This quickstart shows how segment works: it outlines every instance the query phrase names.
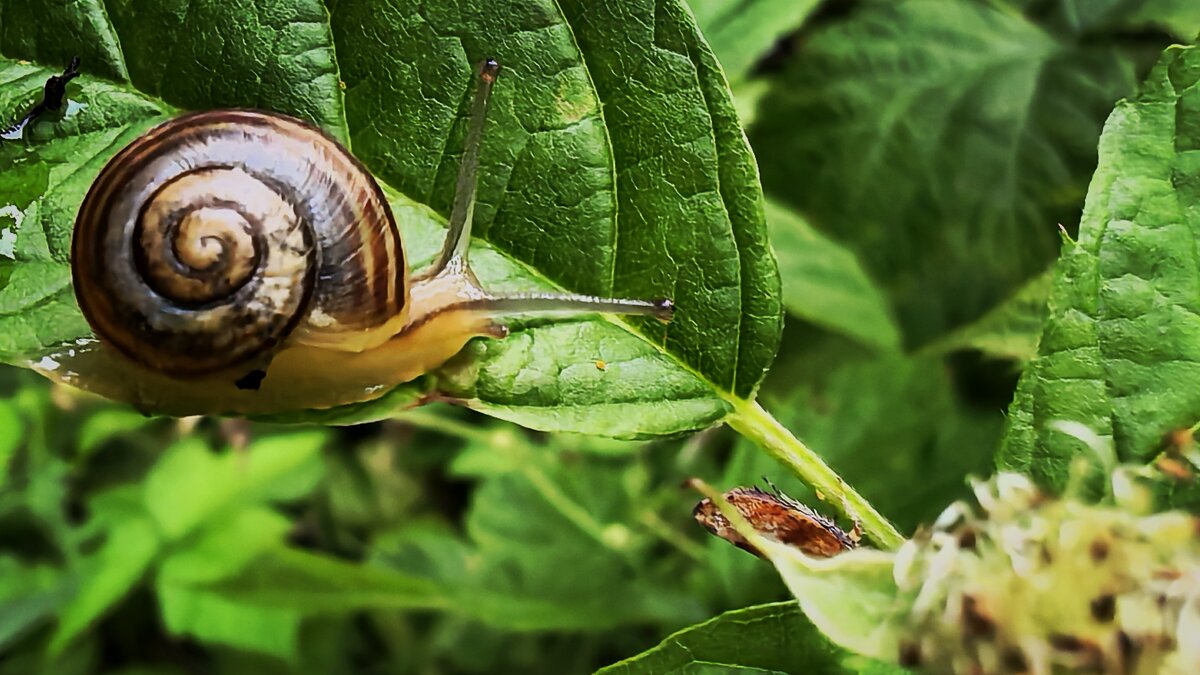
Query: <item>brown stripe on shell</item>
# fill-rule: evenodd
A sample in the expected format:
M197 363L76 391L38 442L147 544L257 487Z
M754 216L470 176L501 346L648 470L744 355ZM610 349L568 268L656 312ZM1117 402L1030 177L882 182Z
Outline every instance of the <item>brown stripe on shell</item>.
M401 311L406 299L406 268L402 245L394 219L382 190L364 166L332 139L321 133L308 136L334 173L343 179L330 185L333 192L328 205L339 210L338 222L346 223L340 238L324 241L313 308L334 320L337 325L327 326L317 323L308 325L309 331L367 329L381 325ZM313 129L310 125L290 118L274 117L268 121L281 133L294 134L297 129Z

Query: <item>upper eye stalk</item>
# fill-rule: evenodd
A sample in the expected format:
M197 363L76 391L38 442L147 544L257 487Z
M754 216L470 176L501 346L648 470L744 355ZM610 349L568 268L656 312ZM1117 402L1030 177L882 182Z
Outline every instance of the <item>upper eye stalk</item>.
M449 220L449 229L441 254L431 269L417 279L442 275L462 276L469 283L475 284L480 297L469 303L472 307L491 310L496 313L569 312L580 313L596 312L653 316L665 322L672 318L673 304L669 299L647 300L608 298L571 294L524 294L494 295L480 288L471 273L467 259L476 198L480 152L492 90L500 70L499 62L487 58L479 68L479 80L472 103L470 120L456 186L455 200Z
M581 314L597 312L651 316L667 322L674 311L671 301L611 298L562 293L495 293L483 287L469 268L468 254L485 120L500 65L490 58L480 66L447 234L441 253L427 270L409 276L403 242L386 199L372 175L335 140L316 127L284 115L241 109L203 111L174 118L147 132L117 154L100 173L80 208L72 242L72 267L77 300L100 342L74 346L39 362L39 370L53 377L157 412L251 414L328 407L371 399L442 365L475 336L506 336L505 316L533 313Z

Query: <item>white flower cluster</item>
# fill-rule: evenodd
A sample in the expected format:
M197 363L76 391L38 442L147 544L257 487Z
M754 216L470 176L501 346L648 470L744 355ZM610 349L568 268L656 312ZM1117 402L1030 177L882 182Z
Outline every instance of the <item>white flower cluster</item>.
M1180 511L1143 515L1128 505L1093 504L1071 497L1051 498L1020 474L1004 473L975 486L978 509L958 502L947 509L931 528L912 538L897 554L893 573L899 591L896 629L900 634L898 662L932 673L1200 673L1200 519Z

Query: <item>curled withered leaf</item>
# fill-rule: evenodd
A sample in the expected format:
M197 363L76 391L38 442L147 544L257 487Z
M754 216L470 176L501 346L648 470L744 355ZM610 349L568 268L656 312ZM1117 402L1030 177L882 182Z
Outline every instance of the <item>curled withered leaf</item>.
M722 495L763 537L797 548L807 555L818 557L830 557L857 547L860 531L857 526L850 532L843 531L832 521L778 490L769 492L754 486L734 488ZM706 498L699 502L692 512L695 519L710 532L749 552L761 557L766 557L738 532L710 499Z

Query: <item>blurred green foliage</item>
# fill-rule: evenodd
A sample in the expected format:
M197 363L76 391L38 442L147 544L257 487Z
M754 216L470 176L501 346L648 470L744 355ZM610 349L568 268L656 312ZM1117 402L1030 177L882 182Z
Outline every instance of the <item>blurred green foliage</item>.
M451 406L432 405L385 422L346 428L280 426L211 419L159 420L51 385L26 370L0 369L0 674L223 672L586 673L650 650L611 669L616 673L881 672L827 644L790 603L740 609L788 597L775 572L764 562L707 535L690 520L695 497L678 486L690 475L724 488L768 478L818 508L821 501L751 444L722 429L646 443L532 432ZM1200 34L1200 11L1184 0L932 0L804 2L692 0L693 10L733 88L759 162L789 317L780 352L758 398L906 533L962 494L965 475L988 473L1020 369L1035 355L1061 232L1077 230L1102 124L1120 97L1129 96L1165 46ZM58 55L30 53L34 39L0 31L0 56L51 61ZM101 45L92 72L119 81L128 75ZM654 649L665 636L729 610L740 611L691 628ZM317 110L337 122L342 110ZM0 209L0 230L14 218Z
M8 463L0 509L0 598L1 672L91 672L99 667L196 663L225 672L253 672L271 659L302 672L318 662L331 672L352 669L362 659L382 670L481 672L586 670L651 645L661 629L684 627L719 610L777 597L780 589L769 570L715 541L704 541L689 523L692 496L679 488L680 476L718 472L716 457L729 439L706 434L681 450L679 442L646 445L578 436L539 437L447 407L423 409L393 422L344 429L282 427L191 418L178 421L146 418L103 401L52 388L29 372L4 370L5 413L15 453Z

